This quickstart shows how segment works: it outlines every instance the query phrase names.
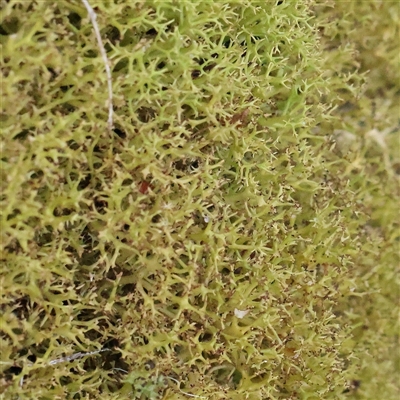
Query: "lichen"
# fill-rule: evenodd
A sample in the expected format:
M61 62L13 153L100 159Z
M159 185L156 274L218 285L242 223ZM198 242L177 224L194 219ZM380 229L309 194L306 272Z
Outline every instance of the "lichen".
M284 1L270 2L136 1L91 2L112 70L114 130L108 131L107 80L103 61L85 6L79 2L41 2L12 0L3 6L0 28L2 49L1 268L0 373L1 399L181 399L192 395L212 399L396 399L398 395L398 248L399 100L398 59L398 8L391 2L340 2Z

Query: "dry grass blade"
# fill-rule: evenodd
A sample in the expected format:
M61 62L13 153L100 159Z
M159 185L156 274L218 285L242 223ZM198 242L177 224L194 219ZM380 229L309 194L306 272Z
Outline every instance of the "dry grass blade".
M109 110L108 121L108 127L111 132L113 125L113 105L112 101L113 97L112 82L111 70L104 46L102 41L99 28L96 20L97 18L96 14L91 6L87 0L81 0L85 6L87 10L95 32L97 41L105 66L107 76L108 90L108 106Z

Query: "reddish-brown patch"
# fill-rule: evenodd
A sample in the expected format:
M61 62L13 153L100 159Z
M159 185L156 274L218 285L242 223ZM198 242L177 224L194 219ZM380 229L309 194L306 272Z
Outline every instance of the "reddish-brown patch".
M234 123L240 122L240 124L238 125L242 126L245 122L249 113L249 109L247 109L243 111L232 116L231 121L230 119L231 124L236 124Z
M145 181L141 181L143 182L140 182L139 187L139 192L143 194L146 194L148 192L149 188L151 188L150 182Z

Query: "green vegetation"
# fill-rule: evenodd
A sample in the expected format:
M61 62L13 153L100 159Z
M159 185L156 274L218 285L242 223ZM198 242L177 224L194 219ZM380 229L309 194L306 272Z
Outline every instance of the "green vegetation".
M322 2L306 1L91 1L113 74L114 130L107 129L107 75L85 6L79 1L33 1L11 0L2 4L0 27L2 88L1 121L1 232L0 399L187 399L190 394L211 400L305 399L398 399L400 364L398 341L399 251L399 125L400 63L398 43L400 4L387 1Z

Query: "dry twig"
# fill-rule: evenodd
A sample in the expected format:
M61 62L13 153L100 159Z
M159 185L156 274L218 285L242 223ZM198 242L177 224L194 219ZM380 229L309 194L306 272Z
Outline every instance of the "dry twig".
M101 38L100 31L98 25L96 21L97 16L93 9L89 4L88 0L81 0L85 6L87 10L95 32L98 44L105 66L107 76L108 90L108 107L109 111L108 120L108 125L110 132L113 127L113 106L112 101L113 97L112 84L112 80L111 71L109 63L103 43Z
M69 356L64 357L52 360L47 364L51 366L55 365L60 363L72 361L86 356L96 355L103 352L107 351L111 351L108 349L101 349L96 351L88 352L81 352L75 353Z

